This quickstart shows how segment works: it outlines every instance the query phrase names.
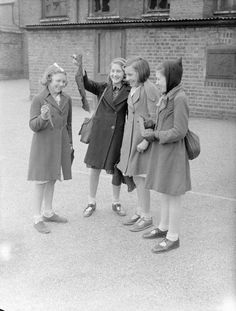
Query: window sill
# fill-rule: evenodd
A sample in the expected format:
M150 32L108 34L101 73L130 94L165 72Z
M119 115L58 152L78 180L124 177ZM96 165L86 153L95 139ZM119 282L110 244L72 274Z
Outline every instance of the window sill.
M114 20L116 19L120 19L120 16L90 16L86 18L88 19L86 20L106 20L110 19Z
M214 15L220 16L223 16L236 15L236 10L233 10L229 11L216 11L215 10Z
M13 5L15 2L15 0L0 0L0 5L5 5L9 4Z
M169 18L169 11L163 11L165 12L158 11L160 12L151 12L140 15L144 18L148 18L153 17L164 18L162 17L166 18Z
M53 18L51 17L49 18L44 18L40 20L40 23L45 23L60 22L69 21L69 18L67 17L57 17Z

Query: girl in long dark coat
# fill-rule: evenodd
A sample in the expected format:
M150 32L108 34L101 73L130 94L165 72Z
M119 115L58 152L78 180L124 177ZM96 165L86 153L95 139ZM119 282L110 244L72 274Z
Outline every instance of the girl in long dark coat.
M152 141L151 149L146 179L146 188L162 193L161 213L159 226L151 231L144 234L143 238L165 238L151 250L155 253L164 252L179 247L179 233L180 221L182 213L181 200L183 194L191 189L189 162L184 141L184 138L188 129L189 109L186 95L181 84L182 72L182 59L176 61L168 61L161 65L156 72L157 84L161 87L163 95L158 103L157 116L157 122L155 130L148 129L144 130L143 137L149 141Z
M130 90L130 86L124 81L124 68L126 61L122 58L116 58L110 64L109 82L96 82L88 79L86 71L84 77L84 86L86 90L98 96L98 100L102 96L100 104L96 112L93 123L92 132L86 155L84 161L90 169L89 186L89 193L88 204L83 213L84 217L88 217L92 215L96 208L96 196L100 173L103 168L106 172L114 175L115 169L115 165L119 162L120 156L120 152L123 136L124 127L127 111L127 100ZM119 201L121 182L121 178L113 178L113 185L112 183L113 194L112 209L120 216L125 216L125 212Z
M72 141L72 132L71 128L72 116L72 109L71 98L61 90L67 85L67 77L65 71L55 63L47 68L41 82L45 87L43 91L33 99L30 111L30 119L29 123L30 127L34 133L32 141L30 154L28 176L28 180L35 181L34 200L34 206L35 214L34 225L35 229L42 233L49 233L50 231L47 227L44 222L47 221L62 223L67 222L66 218L58 215L52 210L52 203L54 191L54 187L56 180L61 180L61 171L65 180L71 179L71 161ZM45 208L42 212L42 203L43 199L45 204Z

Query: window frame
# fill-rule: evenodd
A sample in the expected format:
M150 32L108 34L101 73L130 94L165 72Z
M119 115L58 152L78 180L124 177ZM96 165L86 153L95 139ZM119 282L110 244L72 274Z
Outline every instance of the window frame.
M169 17L170 11L170 0L167 0L168 4L169 4L169 8L168 9L164 9L160 8L151 10L151 9L148 8L148 1L150 0L144 0L143 3L143 12L142 16L144 17L148 17L152 16L157 17Z
M112 0L116 2L116 6L115 4L116 9L115 12L93 12L93 1L95 0L89 0L88 3L88 19L115 19L120 18L120 1L118 0Z
M219 81L236 82L236 46L232 46L228 47L222 46L224 47L209 47L206 52L206 72L205 77L206 81L212 81L210 80ZM212 64L210 59L211 55L218 55L216 54L227 55L232 54L233 62L233 69L231 74L225 75L224 76L211 73L211 69L210 68ZM219 68L217 72L221 72L220 67Z
M224 0L215 0L214 7L214 15L236 15L236 9L225 10L219 9L218 8Z
M45 10L46 5L45 4L46 0L41 0L41 10L42 8L41 15L42 17L40 21L42 22L47 21L54 21L69 20L68 15L68 1L66 0L58 0L58 2L65 2L66 6L66 13L62 15L58 15L46 16L46 8Z

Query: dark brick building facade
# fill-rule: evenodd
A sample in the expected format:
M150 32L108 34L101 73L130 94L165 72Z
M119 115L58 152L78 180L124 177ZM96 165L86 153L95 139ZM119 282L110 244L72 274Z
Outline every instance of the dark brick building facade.
M72 63L71 54L79 52L83 53L84 66L87 70L90 77L101 80L106 79L110 61L113 57L122 56L127 58L136 55L141 55L149 61L151 69L151 79L154 80L155 68L159 63L166 59L174 59L182 56L184 69L183 82L190 101L191 111L192 116L223 118L236 118L236 1L232 0L221 1L217 0L127 0L91 0L87 1L79 0L43 0L18 0L22 26L26 26L21 34L22 38L28 37L23 46L28 57L25 67L29 66L30 91L32 95L36 94L40 89L39 81L41 74L49 64L56 62L68 71L69 83L66 90L74 99L74 104L80 104L78 92L74 80L75 69Z

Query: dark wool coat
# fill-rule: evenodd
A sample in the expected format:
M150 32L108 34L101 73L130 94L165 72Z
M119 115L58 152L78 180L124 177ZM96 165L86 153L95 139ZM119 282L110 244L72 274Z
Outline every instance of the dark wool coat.
M71 124L72 120L72 107L71 98L66 94L62 92L61 97L60 104L58 105L46 87L41 93L34 98L31 105L29 126L34 132L31 147L29 163L28 180L35 180L39 181L56 180L61 178L61 171L62 169L64 180L71 179L71 156L72 134ZM49 120L43 120L40 115L41 113L41 107L45 104L49 105L53 126L51 125Z
M159 93L156 87L153 83L148 80L135 92L132 98L129 94L128 103L128 118L126 123L125 128L121 151L121 158L119 163L117 166L121 171L124 175L133 176L142 174L146 174L147 165L150 152L150 146L145 152L141 153L137 151L137 145L143 140L140 129L139 122L139 117L141 116L146 118L150 118L150 117L155 119L156 107L159 97Z
M99 83L88 79L87 74L84 77L84 83L85 89L94 94L100 98L105 88L107 88L94 117L92 131L86 155L84 161L87 165L99 169L104 169L113 172L114 170L114 165L120 160L120 150L122 142L125 121L127 110L127 98L131 88L127 84L123 84L117 97L113 100L113 92L112 83Z
M188 129L189 109L185 93L180 84L171 90L161 102L158 111L158 123L156 129L159 137L159 141L154 141L151 146L151 150L146 179L146 188L170 195L180 195L191 189L190 171L188 158L185 146L184 139Z

